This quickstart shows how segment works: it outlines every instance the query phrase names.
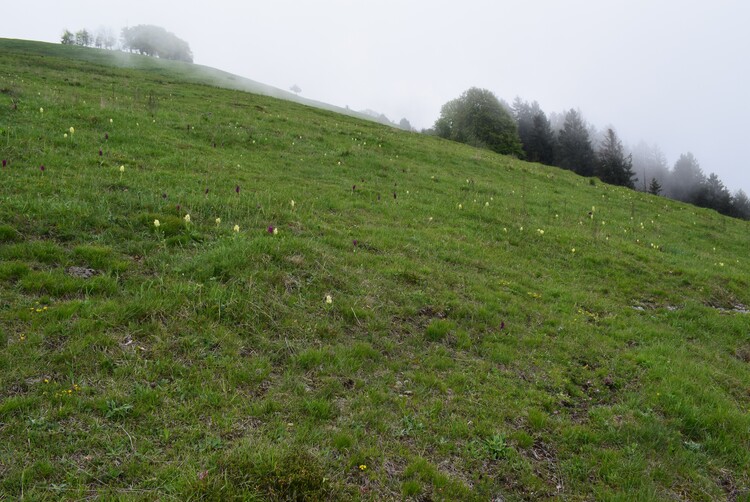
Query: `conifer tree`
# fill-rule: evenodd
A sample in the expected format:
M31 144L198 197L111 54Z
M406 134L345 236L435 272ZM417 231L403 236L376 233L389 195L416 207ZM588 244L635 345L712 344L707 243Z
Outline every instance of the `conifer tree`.
M566 114L563 128L559 134L558 149L559 157L558 164L565 169L571 170L583 176L590 176L594 175L595 167L595 155L586 125L580 114L576 110L572 109Z
M606 133L601 148L598 153L598 159L597 174L601 180L608 183L627 187L633 189L637 180L632 169L632 157L624 154L623 146L613 129L609 128Z

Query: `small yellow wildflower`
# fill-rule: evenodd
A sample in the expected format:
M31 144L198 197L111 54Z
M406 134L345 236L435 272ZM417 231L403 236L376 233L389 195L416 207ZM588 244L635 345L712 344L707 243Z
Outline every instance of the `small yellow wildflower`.
M221 218L219 217L218 216L215 220L215 222L217 226L221 224Z
M571 250L572 253L575 253L576 251L575 247L574 249L573 247Z
M156 228L159 228L160 226L160 221L157 219L155 219L153 223Z
M183 219L186 223L190 223L191 221L191 219L190 214L186 214Z
M110 123L113 123L113 119L111 117L109 120Z
M278 233L278 228L274 227L273 232L272 231L273 235L277 235Z
M71 135L74 134L75 130L74 127L71 126L69 129L69 131Z
M64 133L64 138L66 138L67 140L68 134L66 133Z
M462 208L462 204L458 204L458 209L461 210Z
M43 107L40 107L39 109L40 113L43 113L44 111Z
M121 165L119 169L120 173L124 173L125 169L125 166L123 165Z
M325 303L328 304L332 304L332 296L329 294L328 293L325 297Z
M295 202L296 201L292 200L290 202L291 207L294 208L295 206Z
M240 227L237 223L236 225L234 225L233 230L234 232L238 232L240 231Z
M359 465L358 467L361 471L365 471L367 468L367 466L363 464Z

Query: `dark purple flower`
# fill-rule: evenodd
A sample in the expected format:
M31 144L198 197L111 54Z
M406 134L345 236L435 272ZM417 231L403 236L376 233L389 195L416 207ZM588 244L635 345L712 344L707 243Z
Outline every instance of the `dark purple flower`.
M209 188L206 188L204 194L205 195L207 195L209 192Z
M102 156L103 154L102 150L100 148L99 152L99 156Z
M274 227L272 226L268 226L267 231L272 234L273 234L274 230Z
M45 170L45 166L43 165L40 166L40 171L44 172Z
M354 247L358 246L358 241L359 240L355 239L353 241L353 246L356 246Z
M2 167L6 167L7 163L7 161L8 160L4 159L2 161Z
M502 330L505 328L505 324L504 321L501 321L500 328L500 330Z
M397 196L396 192L393 192L393 198L396 199L397 197Z
M235 190L235 191L238 195L240 192L240 186L238 185L236 185Z
M356 189L356 185L353 185L352 188L353 191L357 190Z
M105 140L108 140L109 138L108 133L105 133Z
M377 196L377 200L379 201L381 200L381 196L379 193Z
M177 204L176 207L177 212L180 213L181 205L179 204Z
M166 193L163 193L162 196L163 199L167 199L167 197L168 197Z

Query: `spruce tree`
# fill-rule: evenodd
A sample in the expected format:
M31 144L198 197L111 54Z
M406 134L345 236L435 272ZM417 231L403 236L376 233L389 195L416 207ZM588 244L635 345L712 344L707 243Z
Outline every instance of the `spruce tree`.
M661 185L656 178L652 178L650 184L648 188L648 193L652 194L653 195L659 195L662 190L662 186Z
M604 138L601 149L599 150L598 157L597 174L601 180L608 183L627 187L633 189L637 180L632 169L632 157L624 154L623 146L613 129L609 128Z
M571 170L583 176L590 176L594 175L595 167L595 155L591 143L588 130L584 121L580 115L576 110L572 109L566 114L563 128L559 134L558 148L559 157L558 162L560 166L565 169Z

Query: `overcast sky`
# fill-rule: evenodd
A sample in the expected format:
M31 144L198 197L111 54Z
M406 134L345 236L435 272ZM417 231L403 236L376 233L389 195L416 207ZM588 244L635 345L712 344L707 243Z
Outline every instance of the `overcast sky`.
M706 174L715 171L732 191L741 188L750 194L750 161L745 151L750 139L750 56L750 0L461 0L360 0L177 1L7 0L2 7L1 37L59 42L62 30L112 28L117 35L123 26L156 23L189 43L196 63L211 66L284 89L297 83L306 97L357 110L374 109L397 122L405 116L417 129L432 126L443 104L473 86L489 89L509 103L517 96L538 102L546 113L579 107L585 119L601 129L612 125L625 143L634 145L641 140L661 146L671 167L680 153L692 151Z

